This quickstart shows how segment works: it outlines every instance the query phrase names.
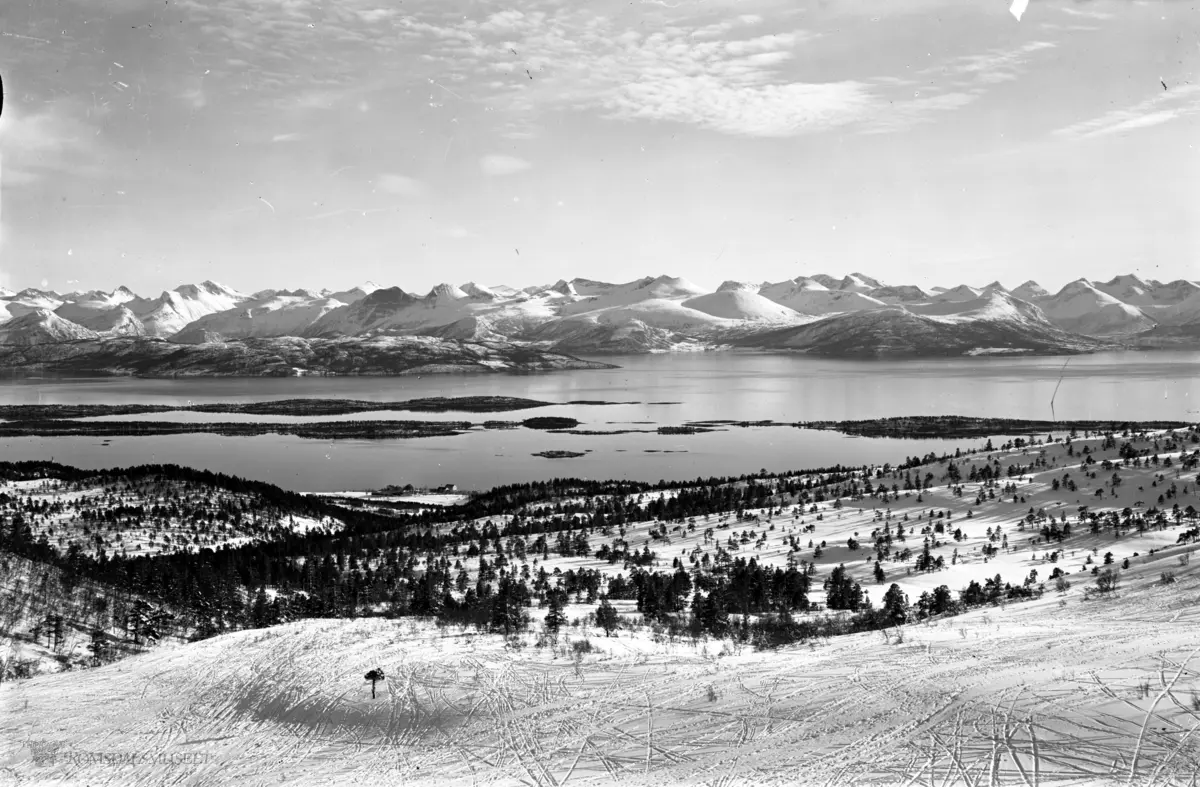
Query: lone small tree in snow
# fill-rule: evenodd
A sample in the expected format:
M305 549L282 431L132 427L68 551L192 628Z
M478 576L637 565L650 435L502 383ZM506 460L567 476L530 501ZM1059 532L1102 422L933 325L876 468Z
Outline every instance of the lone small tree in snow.
M597 608L595 614L597 625L604 629L606 637L611 636L613 631L618 627L619 619L617 611L605 597Z
M108 656L110 650L106 634L102 629L96 627L90 633L91 639L87 647L92 655L93 664L98 666L104 663Z
M883 598L883 606L885 614L896 624L901 624L907 621L909 608L907 596L903 593L898 584L893 583Z
M377 668L367 672L364 679L371 682L372 699L376 699L376 682L385 680L385 675L382 669Z
M563 595L556 591L553 591L546 595L549 608L548 614L544 617L546 630L556 635L561 627L567 623L566 617L563 611Z

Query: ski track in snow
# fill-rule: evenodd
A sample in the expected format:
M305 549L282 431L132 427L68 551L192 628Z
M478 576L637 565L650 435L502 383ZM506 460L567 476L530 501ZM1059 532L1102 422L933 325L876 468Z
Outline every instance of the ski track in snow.
M1115 600L1058 602L1057 593L1039 601L906 627L903 644L885 644L878 631L770 652L712 655L719 643L654 643L646 635L590 636L599 649L576 662L542 647L506 648L499 637L470 634L413 621L319 620L232 634L184 648L145 654L96 670L63 674L0 687L0 760L21 782L109 785L334 783L591 784L877 784L932 785L1187 784L1200 767L1200 715L1191 698L1200 686L1200 608L1155 603L1150 576ZM27 741L61 742L72 751L205 753L206 763L173 766L33 765ZM362 674L376 665L389 675L373 702ZM1193 599L1200 581L1189 575L1171 593Z

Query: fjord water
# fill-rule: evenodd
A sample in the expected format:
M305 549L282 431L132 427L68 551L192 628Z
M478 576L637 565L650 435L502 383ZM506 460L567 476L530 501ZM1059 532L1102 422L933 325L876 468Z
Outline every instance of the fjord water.
M1057 419L1200 420L1200 352L1128 352L1064 357L851 361L776 354L689 353L600 358L621 368L531 375L467 375L379 378L200 379L146 380L129 378L14 382L0 387L0 403L19 404L246 402L300 397L395 400L432 396L509 395L554 402L593 400L629 403L605 406L564 404L513 413L408 413L343 416L341 420L381 417L464 420L519 420L535 414L576 417L587 430L645 429L711 419L787 421L943 414L1050 419L1052 395ZM549 434L527 429L471 432L460 436L401 440L309 440L285 436L233 437L190 435L102 440L92 437L0 439L0 459L50 459L87 468L163 462L195 466L263 480L297 490L328 491L410 483L418 486L451 483L470 489L559 476L656 480L811 467L901 460L910 455L977 445L980 440L925 441L854 438L832 433L776 427L737 428L698 435L631 434L596 436ZM134 419L248 420L226 414L137 415ZM554 460L530 455L552 449L590 452L581 458Z

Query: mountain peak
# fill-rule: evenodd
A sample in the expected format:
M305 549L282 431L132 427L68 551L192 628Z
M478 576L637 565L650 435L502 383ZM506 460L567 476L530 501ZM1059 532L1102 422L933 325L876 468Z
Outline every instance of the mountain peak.
M440 283L432 288L427 297L442 300L463 300L469 298L468 294L458 287L448 283Z
M844 291L853 291L863 293L880 288L882 285L879 281L858 273L853 273L843 277L837 284L837 289Z
M549 288L551 290L567 296L578 296L578 293L573 282L569 282L561 279Z
M819 275L811 277L803 276L799 276L792 280L800 289L816 291L826 291L832 289L817 278Z
M186 298L194 300L204 298L208 296L216 296L224 298L245 299L244 295L226 286L211 280L206 280L198 284L184 284L175 288L174 292Z
M99 334L64 318L45 308L38 307L0 326L0 345L20 345L25 346L97 338Z
M386 288L381 288L370 293L360 301L360 305L371 307L397 305L404 305L417 301L416 297L406 292L397 286Z
M1028 280L1016 288L1010 293L1018 298L1029 301L1049 296L1049 292L1034 280Z
M1065 285L1060 291L1059 295L1065 295L1077 294L1085 292L1095 292L1099 293L1099 291L1091 281L1085 278L1079 278Z
M497 293L490 288L472 281L464 284L459 288L464 293L473 300L490 301L496 300L499 297Z
M1114 276L1111 280L1105 283L1108 286L1132 286L1144 289L1149 289L1149 285L1135 274L1118 275Z

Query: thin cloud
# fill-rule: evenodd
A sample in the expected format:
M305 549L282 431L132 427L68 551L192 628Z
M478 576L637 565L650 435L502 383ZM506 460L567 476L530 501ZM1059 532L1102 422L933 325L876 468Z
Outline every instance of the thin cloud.
M202 87L197 86L186 90L181 94L181 98L190 109L195 110L203 109L208 103L207 95Z
M1086 139L1102 137L1161 125L1200 112L1200 85L1185 84L1162 92L1155 96L1124 109L1113 110L1094 118L1059 129L1053 133L1057 136L1070 139Z
M1067 6L1063 6L1059 10L1068 15L1078 17L1099 20L1108 20L1113 18L1113 14L1089 9L1080 9Z
M866 133L892 133L930 122L947 112L960 109L982 98L992 86L1018 79L1027 67L1031 57L1038 53L1056 48L1055 42L1033 41L1011 49L994 49L982 53L952 59L940 65L917 72L917 79L882 78L874 80L874 86L888 92L898 92L897 100L890 101L885 109L878 109L862 126Z
M996 49L978 55L966 56L948 64L947 69L952 76L972 77L986 84L992 84L1014 80L1018 77L1029 56L1035 53L1057 47L1054 43L1046 41L1033 41L1013 49Z
M9 102L0 121L0 148L4 153L4 179L6 185L21 185L35 182L50 172L67 172L79 175L94 175L100 171L95 132L79 119L74 102L64 101L50 104L36 112L28 112L18 105Z
M785 76L782 68L794 60L797 49L817 36L802 30L763 34L761 17L745 14L702 26L667 25L651 33L621 27L608 18L561 7L552 13L509 11L493 14L481 21L468 20L439 24L425 20L404 22L407 32L425 38L436 58L448 70L482 76L495 104L506 106L512 123L509 135L527 137L536 133L531 127L542 110L587 108L619 121L651 120L683 123L728 134L776 137L841 126L863 116L871 100L866 84L855 81L807 82Z
M331 210L306 217L306 220L321 220L346 215L357 215L361 217L365 217L372 214L389 212L400 209L400 206L392 206L383 208L343 208Z
M532 166L530 162L516 157L505 155L494 154L485 156L480 159L480 167L484 174L491 176L501 176L514 174L528 169Z
M399 13L396 9L390 9L377 8L373 9L364 9L355 11L358 17L368 24L375 24L395 16Z
M419 180L405 175L390 173L384 173L377 178L376 189L390 194L408 197L418 197L424 193L425 187Z

